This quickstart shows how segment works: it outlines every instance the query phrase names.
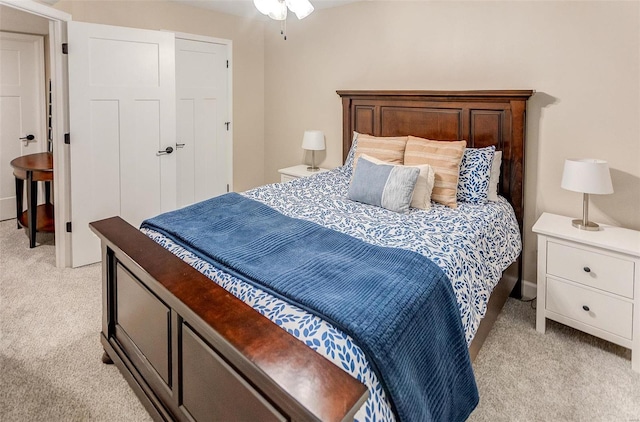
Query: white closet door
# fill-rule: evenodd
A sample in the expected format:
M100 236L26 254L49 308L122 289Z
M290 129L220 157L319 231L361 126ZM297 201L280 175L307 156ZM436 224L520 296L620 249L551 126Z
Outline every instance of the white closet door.
M0 220L16 218L15 180L10 161L19 156L46 151L46 135L43 120L45 104L44 83L44 49L43 37L39 36L0 32L0 199ZM33 141L19 139L29 135L34 135Z
M70 146L72 237L72 267L100 261L100 244L88 227L88 222L118 215L137 227L144 219L176 207L176 154L158 154L168 147L175 149L175 41L173 33L73 22L68 22L69 55L69 97L71 142Z
M229 132L226 123L228 119L228 49L227 45L204 41L176 38L177 135L178 156L177 171L177 199L179 207L187 205L225 193L230 182L229 177L231 168Z

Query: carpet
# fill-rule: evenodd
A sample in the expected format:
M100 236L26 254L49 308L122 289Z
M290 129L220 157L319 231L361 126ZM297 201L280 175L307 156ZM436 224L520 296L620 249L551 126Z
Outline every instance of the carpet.
M0 223L0 421L151 421L150 417L115 366L101 363L102 349L99 339L101 319L101 271L99 263L73 270L55 268L53 236L39 233L37 248L29 249L25 231L16 229L15 219ZM480 394L480 403L468 421L587 421L591 422L640 421L640 374L631 371L629 350L550 321L545 335L535 332L535 312L530 303L509 299L473 365Z

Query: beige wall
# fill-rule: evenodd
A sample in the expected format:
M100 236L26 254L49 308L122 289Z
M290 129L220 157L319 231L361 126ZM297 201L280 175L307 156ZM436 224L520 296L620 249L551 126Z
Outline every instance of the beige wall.
M246 19L162 1L70 1L59 2L55 7L73 15L73 20L150 29L164 29L231 39L233 43L234 135L234 184L237 191L278 180L277 169L310 160L299 147L304 129L322 129L327 137L327 151L316 155L329 168L341 164L341 104L335 90L346 89L535 89L536 93L529 102L526 157L525 280L535 281L535 238L529 230L538 216L545 211L574 216L581 215L581 194L561 190L559 185L565 157L594 157L610 161L615 194L592 197L591 215L594 220L640 229L640 14L640 2L523 2L517 1L425 2L361 2L333 9L319 10L301 22L292 16L288 22L288 40L281 39L279 23Z
M232 40L233 48L233 146L234 190L241 191L263 184L264 176L264 53L263 22L181 5L176 3L155 0L149 1L105 1L95 0L89 1L67 0L56 3L55 8L71 14L74 21L78 21L147 29L166 30L202 35Z
M559 187L564 159L570 157L591 157L609 160L615 192L612 196L592 196L591 219L640 229L640 2L456 2L376 2L352 3L339 8L317 11L303 21L288 19L288 40L280 38L278 22L265 24L265 173L267 182L278 181L277 169L299 163L304 157L300 145L304 129L322 129L327 136L327 151L321 155L324 166L331 167L341 164L341 103L335 91L343 89L533 89L537 92L528 103L525 196L525 279L535 282L536 242L530 229L539 215L545 211L579 217L582 211L581 194L563 190Z

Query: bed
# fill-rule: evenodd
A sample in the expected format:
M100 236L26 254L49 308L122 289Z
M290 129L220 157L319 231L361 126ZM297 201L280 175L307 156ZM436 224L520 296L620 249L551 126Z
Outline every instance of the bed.
M370 391L361 383L199 272L150 237L116 217L90 224L102 241L103 261L103 302L102 343L105 349L104 361L114 361L151 415L160 420L352 420L370 398ZM512 205L520 234L522 229L524 132L526 101L533 91L339 91L343 106L343 156L347 159L354 131L382 137L409 134L430 139L447 140L466 139L468 147L494 146L502 152L502 171L500 177L500 194ZM519 280L521 263L518 257L504 272L489 301L483 320L468 339L471 358L475 356L505 300ZM247 195L266 203L272 188L251 190ZM303 195L307 181L298 181L299 193Z

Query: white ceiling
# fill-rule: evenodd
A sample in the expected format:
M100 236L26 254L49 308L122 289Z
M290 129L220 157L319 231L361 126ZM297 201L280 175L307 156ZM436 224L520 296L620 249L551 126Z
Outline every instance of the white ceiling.
M174 2L181 3L186 5L208 9L223 13L246 17L255 18L264 16L257 11L252 0L168 0ZM340 6L362 0L310 0L316 10Z

